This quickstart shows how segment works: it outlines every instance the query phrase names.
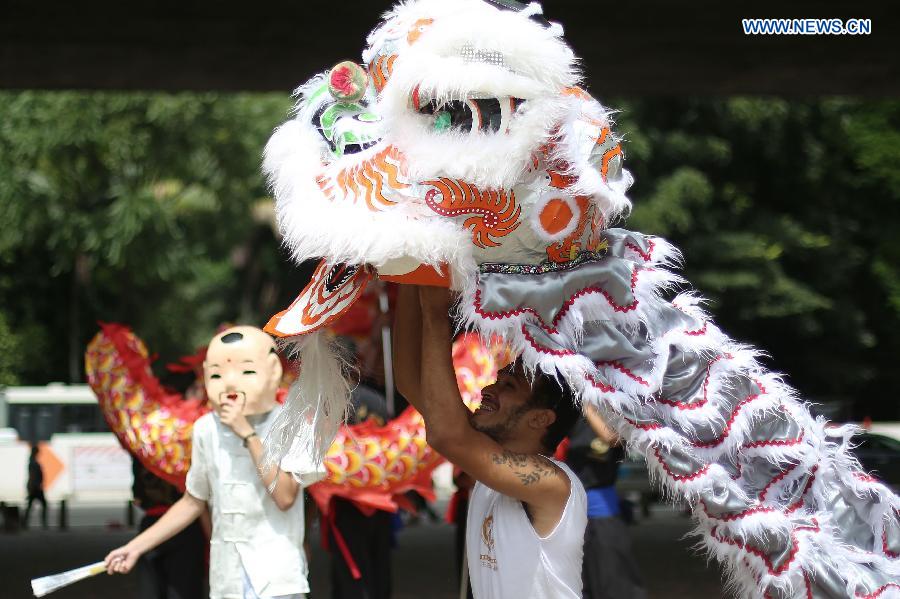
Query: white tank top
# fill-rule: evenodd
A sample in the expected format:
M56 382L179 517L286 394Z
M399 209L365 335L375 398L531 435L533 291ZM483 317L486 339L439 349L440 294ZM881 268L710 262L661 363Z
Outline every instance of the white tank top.
M501 494L480 483L476 484L470 498L467 521L466 551L474 599L581 599L583 543L587 519L587 501L584 488L572 471L563 463L553 460L570 478L570 493L559 523L547 537L539 537L528 518L521 501Z

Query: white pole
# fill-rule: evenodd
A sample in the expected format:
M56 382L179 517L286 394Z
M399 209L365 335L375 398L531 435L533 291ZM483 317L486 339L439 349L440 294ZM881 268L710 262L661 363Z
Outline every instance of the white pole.
M392 359L391 330L389 324L383 324L381 332L382 336L383 358L385 377L385 394L388 414L389 418L395 417L395 394ZM383 285L379 291L379 308L382 315L389 315L389 306L387 292Z
M462 563L461 582L459 594L459 599L467 599L467 594L469 579L469 574L467 560L467 552L464 547Z

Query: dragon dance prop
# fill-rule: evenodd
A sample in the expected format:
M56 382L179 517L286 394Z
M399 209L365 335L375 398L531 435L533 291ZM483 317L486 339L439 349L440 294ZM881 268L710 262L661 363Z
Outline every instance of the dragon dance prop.
M184 491L185 480L190 464L192 429L194 421L211 410L204 398L183 399L180 395L167 392L152 373L150 356L144 343L125 326L112 323L101 323L101 330L89 343L85 353L85 368L88 382L97 398L104 418L124 449L136 457L148 471Z
M149 354L143 342L129 328L116 324L103 324L100 331L89 344L85 356L88 381L98 399L103 415L123 447L156 475L184 490L186 475L190 465L193 422L211 409L207 403L165 392L151 371ZM403 493L414 490L427 497L432 496L431 472L444 460L426 444L423 418L411 406L396 418L381 426L368 422L342 427L323 459L327 477L308 488L309 492L324 513L328 512L331 498L337 496L352 500L364 509L395 510L404 503ZM480 400L480 389L494 380L505 354L496 346L486 347L476 335L463 335L454 345L454 364L460 390L468 405L475 407Z
M674 270L680 253L663 239L611 226L631 206L625 194L632 181L609 111L580 87L575 58L558 25L544 20L540 5L498 0L417 0L399 4L369 36L361 65L345 62L301 85L293 118L276 129L266 148L264 167L276 200L280 228L294 259L324 258L312 280L290 307L272 318L266 329L291 343L305 364L328 365L330 358L321 330L348 310L374 276L403 283L446 285L460 293L459 316L464 325L486 338L495 334L522 355L526 368L566 378L581 402L593 403L626 441L630 452L642 455L668 494L691 503L702 543L723 565L732 588L741 596L773 599L900 596L900 499L862 471L847 450L854 430L815 419L789 386L759 363L754 349L728 338L700 308L700 296L674 290L686 284ZM305 379L303 370L267 448L273 460L285 452L297 435L323 452L335 431L344 403L340 381Z

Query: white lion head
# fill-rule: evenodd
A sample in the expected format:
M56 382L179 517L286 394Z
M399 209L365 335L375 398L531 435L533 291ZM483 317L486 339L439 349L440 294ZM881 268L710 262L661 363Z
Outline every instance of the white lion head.
M600 229L630 206L624 194L632 180L623 167L620 140L611 130L610 113L580 87L576 58L562 37L562 27L543 20L539 4L520 5L508 0L414 0L397 5L368 37L359 92L354 98L334 89L354 79L354 72L321 73L299 88L295 117L277 129L267 146L264 166L277 201L279 223L286 242L298 261L320 256L330 265L347 264L411 282L426 269L443 269L453 287L460 288L482 263L535 265L572 261L602 244Z

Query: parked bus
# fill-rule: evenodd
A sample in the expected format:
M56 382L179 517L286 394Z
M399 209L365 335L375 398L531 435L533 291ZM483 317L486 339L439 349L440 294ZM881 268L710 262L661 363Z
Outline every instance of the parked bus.
M49 441L55 433L108 433L109 429L104 421L96 398L88 385L65 385L58 382L41 387L34 386L10 387L0 390L0 428L11 428L15 430L19 439L30 442Z
M11 505L21 505L26 495L27 468L31 445L38 444L40 449L38 460L44 470L44 491L49 502L66 502L70 505L89 504L121 504L130 501L132 478L131 457L120 445L103 418L96 398L88 385L66 385L57 383L41 387L0 387L0 500Z

